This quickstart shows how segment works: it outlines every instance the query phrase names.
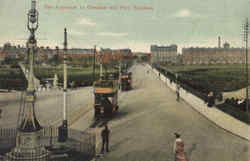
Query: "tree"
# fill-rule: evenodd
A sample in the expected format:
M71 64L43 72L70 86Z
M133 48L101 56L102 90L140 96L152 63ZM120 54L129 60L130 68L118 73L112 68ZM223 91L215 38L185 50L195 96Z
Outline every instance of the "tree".
M59 55L54 55L49 61L49 63L56 65L62 64L62 60L60 59Z

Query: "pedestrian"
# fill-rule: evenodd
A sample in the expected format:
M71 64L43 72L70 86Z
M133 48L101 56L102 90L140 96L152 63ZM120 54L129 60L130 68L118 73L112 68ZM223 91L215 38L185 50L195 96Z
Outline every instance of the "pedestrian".
M179 103L180 95L180 86L181 85L177 84L176 95L177 93L177 99L176 99Z
M103 129L101 133L102 139L102 146L101 153L104 153L104 150L106 146L106 152L109 152L109 139L110 131L107 124L106 124L104 129Z
M213 92L209 92L207 98L207 106L210 107L214 106L215 102L215 98L214 97Z
M179 90L176 91L177 96L176 101L179 102L180 96Z
M173 151L175 156L175 161L187 161L187 159L184 152L184 143L181 138L180 135L181 134L175 133L174 134L176 137L175 144L174 142L174 147Z

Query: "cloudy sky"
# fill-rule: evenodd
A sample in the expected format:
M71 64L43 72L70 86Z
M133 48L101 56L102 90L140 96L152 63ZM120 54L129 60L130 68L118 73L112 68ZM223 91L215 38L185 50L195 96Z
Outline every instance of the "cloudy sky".
M212 47L217 46L217 38L220 34L223 42L228 41L233 47L241 47L243 44L241 39L242 27L245 17L250 17L250 0L152 0L38 0L39 20L39 28L37 32L38 45L49 46L54 48L56 45L61 47L63 42L63 28L67 27L69 36L68 41L70 47L90 48L94 46L106 48L130 48L134 51L150 51L150 44L166 45L177 44L180 52L182 47L199 46L206 46ZM24 44L29 35L26 25L27 19L26 15L30 6L30 0L0 0L0 27L1 31L0 38L0 46L8 41L14 44Z

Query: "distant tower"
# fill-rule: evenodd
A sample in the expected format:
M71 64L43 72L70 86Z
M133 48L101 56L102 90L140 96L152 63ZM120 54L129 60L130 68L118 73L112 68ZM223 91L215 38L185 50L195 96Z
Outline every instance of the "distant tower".
M224 48L227 49L229 49L230 48L230 44L227 42L224 43Z
M218 48L221 48L221 37L219 35L218 40Z

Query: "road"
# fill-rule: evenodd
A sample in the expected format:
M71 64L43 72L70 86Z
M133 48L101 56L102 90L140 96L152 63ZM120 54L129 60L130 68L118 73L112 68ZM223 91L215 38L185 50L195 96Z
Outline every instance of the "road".
M182 137L185 143L185 151L190 161L250 161L250 143L221 129L195 111L183 101L179 102L175 101L176 97L174 93L161 82L157 78L151 71L148 75L146 72L148 70L145 66L137 65L132 68L135 88L131 91L119 93L119 111L109 123L111 130L111 137L110 144L111 152L104 155L101 161L173 161L173 152L174 132L182 133ZM50 91L38 93L36 108L36 113L42 125L50 125L62 118L62 91ZM19 107L20 93L0 94L0 108L3 109L3 116L0 120L0 127L15 127L16 125L18 111ZM69 92L69 109L70 113L77 112L82 109L87 109L93 100L92 87L88 87ZM70 128L81 130L87 129L93 120L93 110L91 110L74 123Z
M35 106L35 112L38 119L42 126L58 125L62 119L63 113L62 115L63 103L63 92L58 90L51 90L49 91L43 91L37 93L37 98ZM0 93L0 108L3 110L2 117L0 120L0 127L5 128L16 127L21 97L21 92L14 92L12 93ZM71 91L69 89L67 96L67 105L69 114L73 114L77 113L82 110L85 110L92 101L93 103L93 89L94 88L90 87L83 88Z
M105 154L101 161L173 161L173 144L175 138L173 134L175 132L180 132L185 143L185 151L187 156L190 161L250 161L250 142L244 140L225 131L218 127L195 111L188 105L184 101L176 102L176 95L160 81L157 78L151 71L148 75L146 72L148 68L141 65L133 66L133 72L135 88L134 90L127 92L122 92L119 96L119 113L108 123L111 128L111 137L110 144L111 152ZM91 111L70 127L81 130L87 127L91 121L93 116L93 111Z

